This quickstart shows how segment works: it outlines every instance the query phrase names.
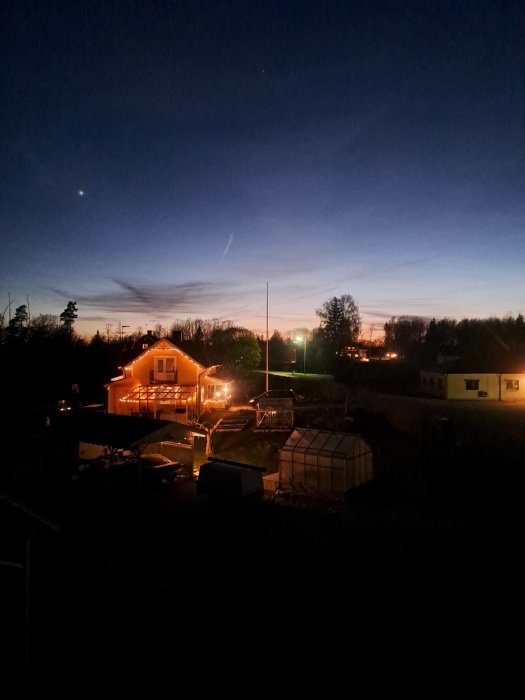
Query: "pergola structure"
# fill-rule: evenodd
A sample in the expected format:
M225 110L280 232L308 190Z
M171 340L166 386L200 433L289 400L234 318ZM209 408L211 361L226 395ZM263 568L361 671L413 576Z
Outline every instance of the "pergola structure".
M126 403L136 404L136 413L140 413L142 409L153 412L157 411L159 407L168 405L181 408L187 408L193 405L196 397L196 387L192 385L170 385L166 384L158 385L145 385L143 384L136 387L130 392L121 398L120 401Z

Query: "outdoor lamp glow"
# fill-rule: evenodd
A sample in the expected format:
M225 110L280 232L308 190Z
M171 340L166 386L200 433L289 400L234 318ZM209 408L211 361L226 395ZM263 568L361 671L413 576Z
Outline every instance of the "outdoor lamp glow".
M303 338L302 336L298 336L295 340L295 342L299 343L303 343L303 374L306 374L306 336Z

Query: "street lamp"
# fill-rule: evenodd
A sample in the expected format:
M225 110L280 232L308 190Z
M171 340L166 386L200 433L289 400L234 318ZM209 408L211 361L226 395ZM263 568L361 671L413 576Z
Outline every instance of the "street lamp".
M300 336L299 336L295 339L296 343L303 343L303 374L306 374L306 344L307 340L305 334L304 338Z

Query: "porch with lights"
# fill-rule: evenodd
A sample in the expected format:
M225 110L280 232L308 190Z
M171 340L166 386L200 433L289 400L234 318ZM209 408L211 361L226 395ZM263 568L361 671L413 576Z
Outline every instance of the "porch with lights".
M178 409L193 412L196 401L196 385L156 384L151 385L139 385L134 388L119 400L121 403L129 405L129 411L130 415L150 415L155 416L162 411L163 412L175 411Z

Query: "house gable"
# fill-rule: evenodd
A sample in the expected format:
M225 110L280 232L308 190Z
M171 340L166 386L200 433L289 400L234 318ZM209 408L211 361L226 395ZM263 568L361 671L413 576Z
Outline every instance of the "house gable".
M174 372L173 381L184 384L196 382L198 374L206 369L206 368L168 340L164 338L155 343L124 367L124 378L132 377L141 383L148 384L155 379L155 371L159 374L159 381L169 378L160 376L167 373L159 370L165 370L169 365L169 373Z

